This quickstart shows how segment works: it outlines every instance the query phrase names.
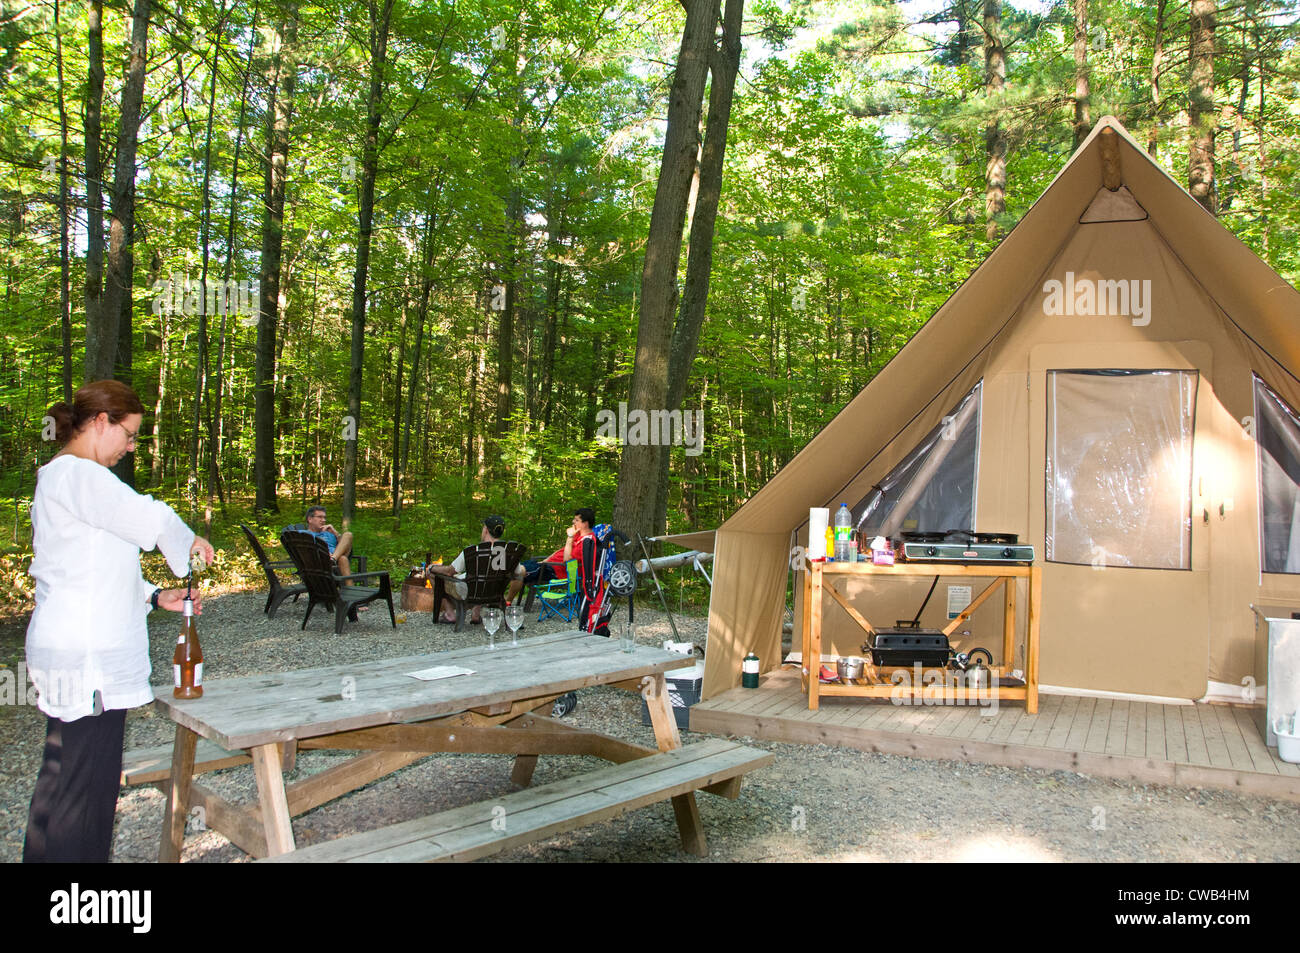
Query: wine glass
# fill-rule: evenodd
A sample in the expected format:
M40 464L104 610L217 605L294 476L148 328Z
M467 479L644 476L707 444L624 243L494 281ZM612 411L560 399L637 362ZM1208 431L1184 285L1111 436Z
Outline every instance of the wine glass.
M521 604L507 606L505 610L505 621L512 634L512 639L511 643L512 647L518 647L518 639L517 632L522 625L524 620L524 610Z
M482 615L482 623L489 636L489 649L495 649L495 634L502 622L502 612L499 607L492 606L483 608Z

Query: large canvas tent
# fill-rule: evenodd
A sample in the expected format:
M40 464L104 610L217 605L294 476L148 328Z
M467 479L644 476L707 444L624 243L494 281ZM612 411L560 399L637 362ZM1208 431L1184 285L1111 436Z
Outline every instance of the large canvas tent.
M738 686L743 655L756 650L766 671L779 664L784 601L794 546L807 546L808 507L850 505L856 524L871 533L962 528L1015 533L1034 546L1043 571L1040 674L1044 685L1166 698L1201 698L1209 685L1258 678L1253 606L1300 610L1300 377L1300 295L1154 163L1115 119L1104 118L1015 228L887 366L784 468L717 530L704 697ZM848 594L872 621L912 618L928 585L854 579ZM863 633L829 602L822 628L832 654L858 654ZM987 604L974 615L964 647L980 643L999 653L1002 617ZM928 602L922 624L943 625L954 595L943 588Z

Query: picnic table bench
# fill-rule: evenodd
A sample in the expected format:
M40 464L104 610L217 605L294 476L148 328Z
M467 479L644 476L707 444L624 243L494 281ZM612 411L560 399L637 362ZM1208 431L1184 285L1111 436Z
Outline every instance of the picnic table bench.
M170 780L174 745L129 750L124 753L120 781L122 787L149 785L165 786ZM202 739L197 742L194 767L194 774L214 772L225 768L251 763L252 757L245 751L229 751L206 739Z
M698 789L735 798L740 789L727 783L771 762L774 756L730 741L713 739L607 767L582 775L386 827L303 848L265 860L269 862L419 862L469 861L621 815L631 810L673 798L684 850L705 857L708 848L697 816L693 816L694 802L685 800Z
M178 700L166 689L158 689L156 704L178 724L171 757L160 861L179 860L188 811L201 805L206 823L256 858L282 857L286 860L470 859L671 798L684 848L702 855L707 849L693 792L699 790L734 798L743 774L771 762L771 755L729 742L707 741L682 747L663 674L692 660L645 645L623 653L616 641L575 631L522 638L518 646L475 646L435 654L207 682L202 699ZM589 774L406 823L297 851L290 819L438 751L513 754L512 783L526 788L540 755L592 755L614 763ZM658 750L541 716L565 692L602 684L642 693L651 715ZM255 804L233 804L194 780L196 774L241 761L250 756L259 793ZM359 756L287 786L283 777L283 751L288 750L356 750ZM410 673L440 665L462 665L473 673L423 682ZM132 778L156 777L158 751L150 767L141 757L130 758ZM217 746L199 748L200 736Z

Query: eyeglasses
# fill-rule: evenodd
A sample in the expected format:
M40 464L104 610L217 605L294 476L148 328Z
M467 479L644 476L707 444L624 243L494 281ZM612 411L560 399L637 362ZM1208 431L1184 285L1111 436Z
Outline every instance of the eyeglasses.
M129 447L135 447L137 442L138 430L134 432L127 429L124 425L119 422L115 425L121 427L126 434Z

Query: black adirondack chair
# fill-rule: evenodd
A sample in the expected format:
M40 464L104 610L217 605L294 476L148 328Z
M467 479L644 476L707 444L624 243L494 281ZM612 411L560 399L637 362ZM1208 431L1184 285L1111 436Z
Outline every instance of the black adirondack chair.
M309 602L302 626L304 630L315 604L322 604L335 611L335 633L341 634L345 620L357 621L357 607L381 599L387 604L391 624L395 629L395 618L389 574L383 571L354 573L344 576L337 574L334 563L323 540L305 532L286 530L281 534L281 542L293 561L306 588ZM347 583L374 577L380 582L378 586L351 585Z
M296 574L297 570L292 560L271 561L253 532L245 524L239 524L268 581L269 595L263 612L272 619L281 603L291 596L295 602L299 596L307 592L305 585L298 583L286 585L281 582L277 573L281 572Z
M365 573L367 570L367 556L357 553L355 550L348 555L350 563L355 569L357 573ZM295 523L285 526L281 532L294 531L309 533L308 526L304 523Z
M442 594L452 603L456 613L455 632L461 631L467 606L496 606L504 608L506 592L516 569L527 548L516 541L504 542L482 542L464 549L462 554L467 576L463 581L467 588L466 598L460 600L453 594L450 579L443 579ZM436 604L432 619L436 623L440 616L440 607Z

